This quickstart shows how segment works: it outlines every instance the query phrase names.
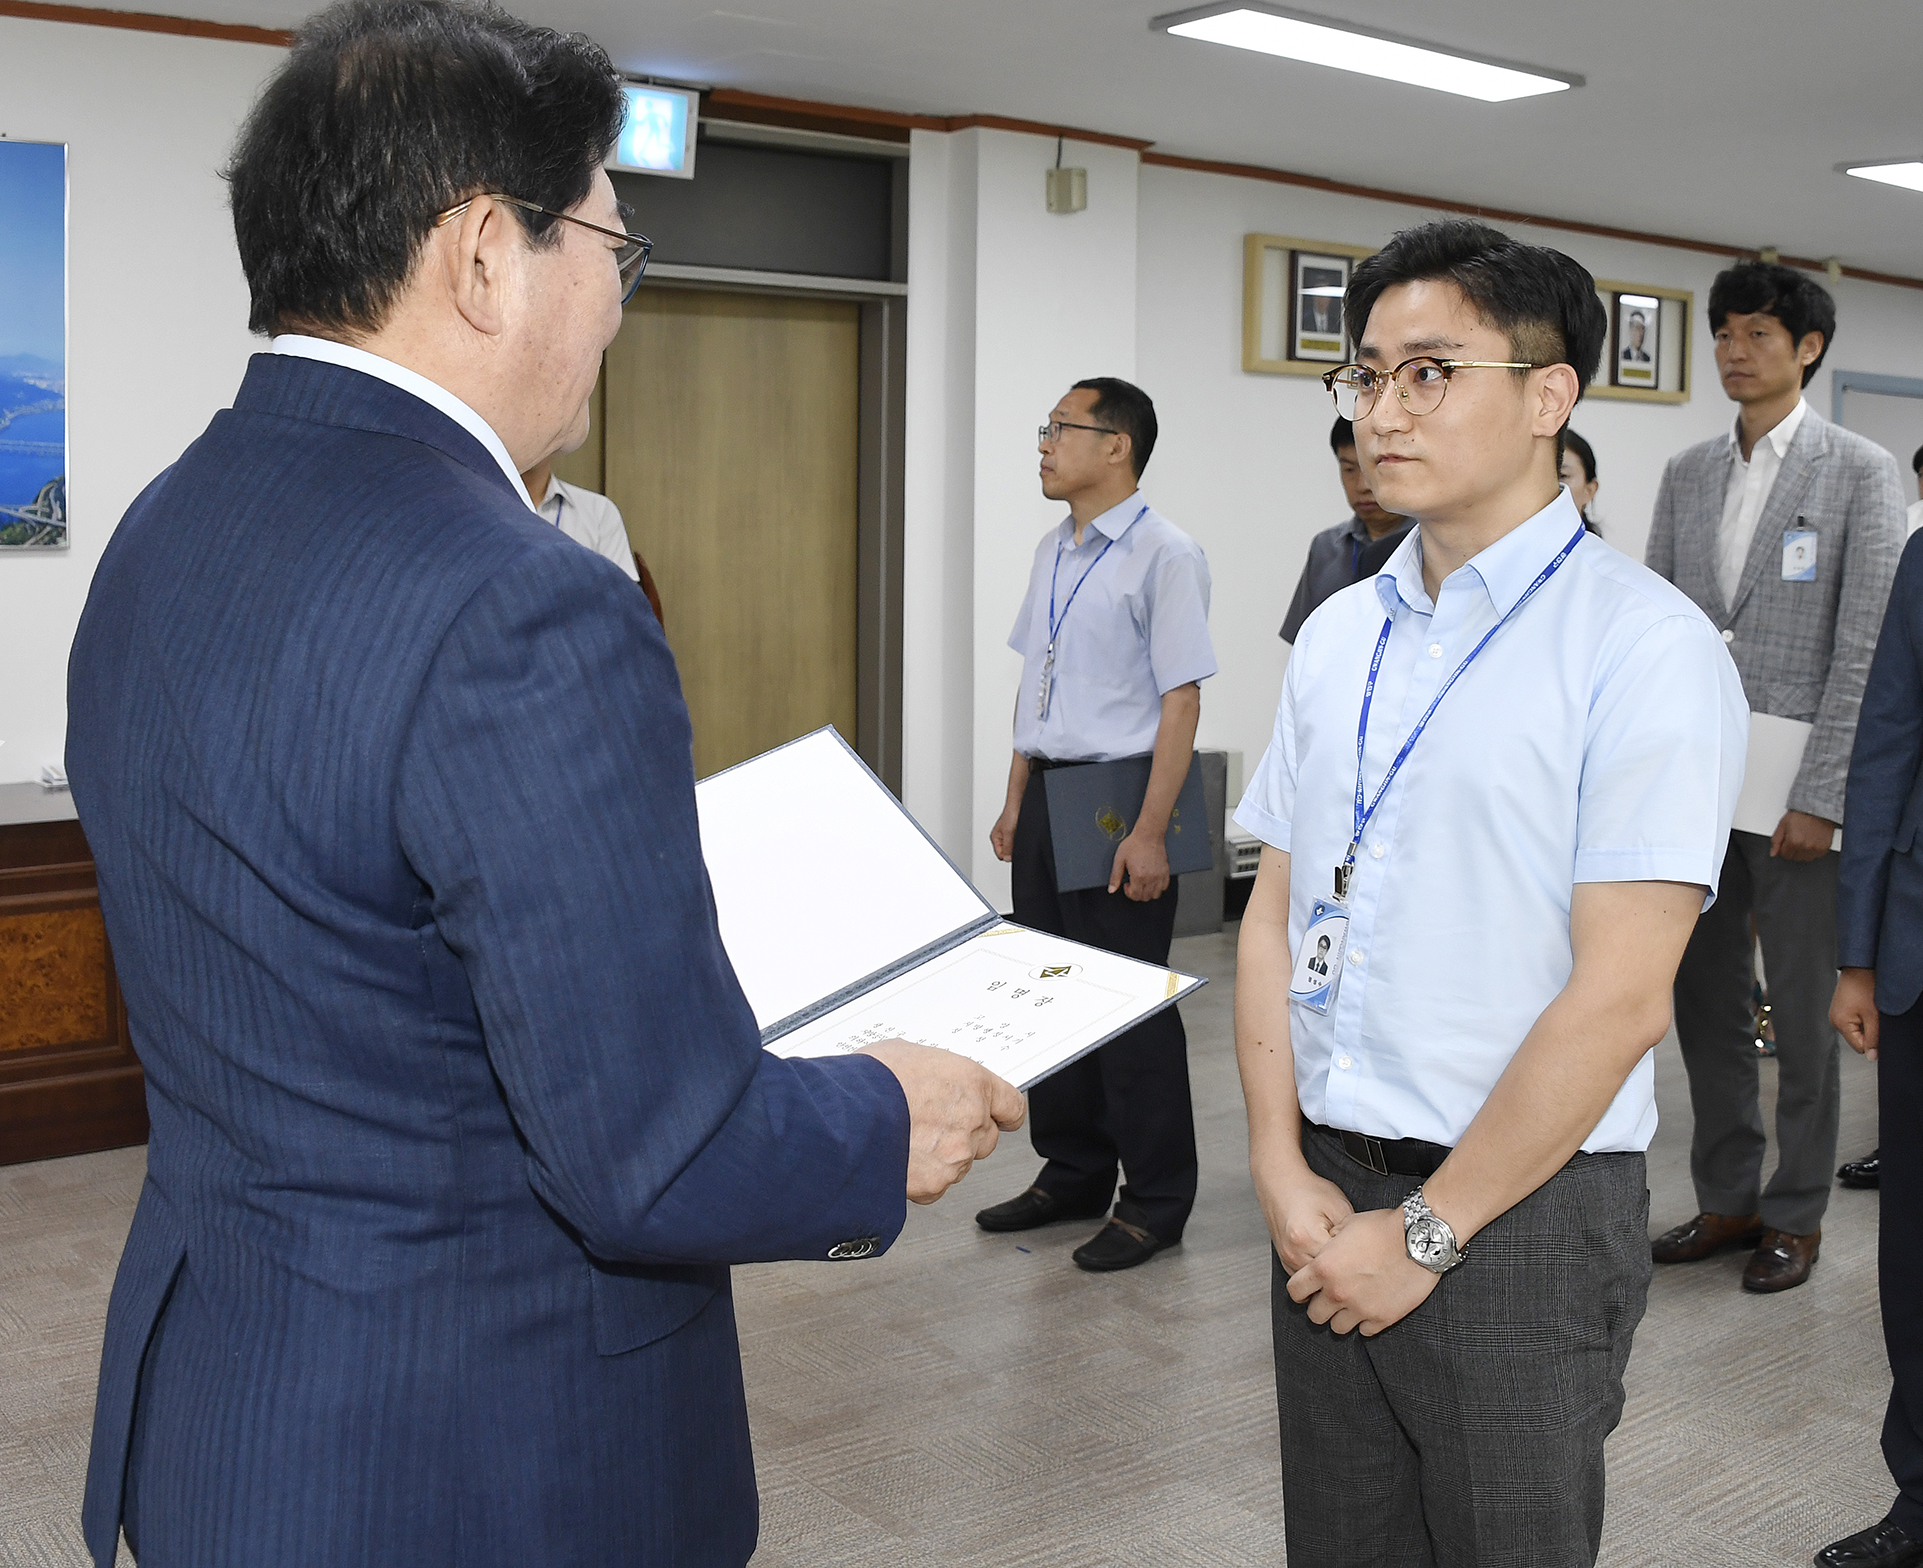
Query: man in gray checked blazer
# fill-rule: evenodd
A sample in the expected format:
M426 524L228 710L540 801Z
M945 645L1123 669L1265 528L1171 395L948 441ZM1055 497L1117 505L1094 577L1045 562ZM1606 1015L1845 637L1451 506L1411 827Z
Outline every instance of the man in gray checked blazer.
M1695 1113L1691 1169L1701 1213L1658 1238L1651 1249L1660 1264L1698 1261L1731 1244L1756 1245L1741 1282L1751 1291L1778 1291L1803 1283L1816 1260L1838 1136L1838 1041L1826 1015L1835 977L1837 866L1831 840L1842 822L1845 785L1860 702L1903 536L1903 495L1895 460L1882 448L1819 417L1801 397L1834 335L1834 301L1813 279L1790 268L1751 261L1718 275L1707 308L1724 390L1741 407L1734 431L1689 448L1669 461L1656 504L1646 563L1687 593L1719 627L1739 670L1751 710L1812 725L1784 813L1773 834L1733 831L1716 901L1698 922L1676 978L1675 1015ZM1762 944L1777 1042L1779 1163L1766 1191L1760 1185L1765 1146L1750 1002L1753 983L1751 916Z

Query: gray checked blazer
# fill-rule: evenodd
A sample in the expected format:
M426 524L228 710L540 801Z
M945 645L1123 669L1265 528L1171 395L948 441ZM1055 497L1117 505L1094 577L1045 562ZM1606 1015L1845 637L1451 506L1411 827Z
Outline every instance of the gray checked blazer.
M1812 408L1805 415L1786 453L1757 526L1733 605L1725 603L1717 578L1717 540L1730 468L1730 438L1724 434L1690 447L1669 460L1659 489L1645 564L1686 593L1723 632L1753 711L1814 724L1788 807L1840 823L1859 706L1905 533L1903 492L1896 462L1883 448L1820 417ZM1782 581L1783 536L1795 528L1819 535L1815 578L1809 582Z

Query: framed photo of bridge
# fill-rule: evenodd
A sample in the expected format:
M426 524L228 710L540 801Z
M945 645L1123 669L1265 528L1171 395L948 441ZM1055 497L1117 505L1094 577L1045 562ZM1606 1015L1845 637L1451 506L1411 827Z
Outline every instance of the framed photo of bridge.
M67 174L65 145L0 139L0 233L8 237L0 252L0 555L68 548L66 386L67 254Z

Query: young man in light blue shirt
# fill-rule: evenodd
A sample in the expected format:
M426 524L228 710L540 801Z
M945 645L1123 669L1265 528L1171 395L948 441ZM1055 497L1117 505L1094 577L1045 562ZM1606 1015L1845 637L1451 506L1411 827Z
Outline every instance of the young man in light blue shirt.
M1250 1116L1252 1172L1276 1250L1274 1323L1289 1558L1315 1564L1567 1568L1594 1563L1603 1515L1602 1443L1622 1411L1621 1378L1650 1277L1644 1153L1656 1123L1651 1052L1669 1025L1669 988L1691 929L1715 884L1739 786L1748 715L1733 665L1708 620L1678 591L1590 534L1558 478L1558 436L1596 368L1607 326L1589 274L1569 258L1459 219L1404 232L1358 268L1347 296L1359 361L1327 376L1382 504L1419 524L1377 576L1334 595L1305 624L1287 671L1273 739L1236 817L1266 845L1240 938L1236 1040ZM1328 976L1308 967L1328 936Z

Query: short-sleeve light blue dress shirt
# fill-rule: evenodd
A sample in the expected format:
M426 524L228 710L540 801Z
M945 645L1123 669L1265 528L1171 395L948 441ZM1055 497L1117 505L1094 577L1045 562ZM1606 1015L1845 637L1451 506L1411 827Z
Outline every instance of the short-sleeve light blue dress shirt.
M1163 696L1174 688L1212 676L1218 670L1207 626L1211 578L1204 553L1196 542L1146 504L1139 491L1089 523L1077 547L1072 516L1044 535L1037 547L1027 592L1009 638L1009 646L1024 658L1014 722L1014 749L1024 755L1064 761L1103 761L1153 752ZM1039 717L1037 699L1049 638L1051 578L1058 626L1048 714Z
M1346 967L1329 1013L1292 1006L1290 1025L1299 1100L1306 1119L1375 1136L1457 1144L1539 1015L1567 983L1573 964L1568 918L1575 883L1666 879L1715 889L1741 783L1749 714L1735 666L1709 620L1676 588L1590 534L1451 688L1370 821L1356 855ZM1362 768L1369 799L1438 688L1582 525L1566 489L1548 507L1448 576L1432 604L1423 586L1418 528L1374 578L1335 594L1306 622L1287 669L1273 737L1235 817L1246 830L1291 856L1290 951L1300 943L1314 898L1327 897L1353 833L1359 713L1370 661L1386 616L1393 624L1378 678ZM1646 1150L1656 1125L1652 1053L1640 1062L1582 1147L1589 1152Z

